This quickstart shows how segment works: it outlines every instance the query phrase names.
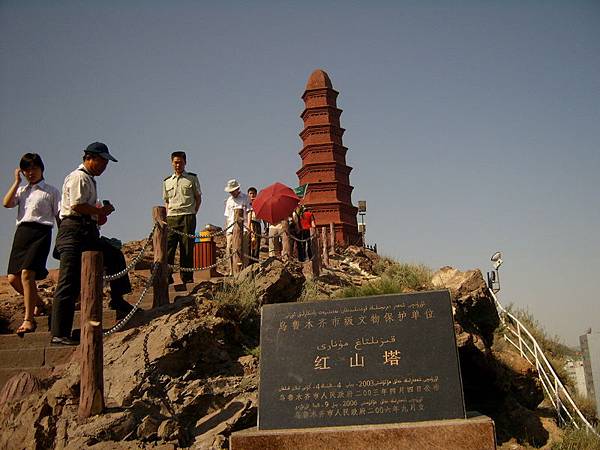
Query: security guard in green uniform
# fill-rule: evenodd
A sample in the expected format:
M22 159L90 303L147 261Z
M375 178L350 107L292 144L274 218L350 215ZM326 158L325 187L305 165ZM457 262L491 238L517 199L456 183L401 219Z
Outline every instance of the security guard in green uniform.
M171 161L174 173L163 180L163 196L167 212L168 235L167 240L167 258L170 265L174 264L176 250L179 244L180 268L193 268L193 261L194 239L174 232L178 231L187 235L194 234L196 227L196 215L201 203L201 188L196 174L185 171L186 161L186 154L182 150L171 153ZM193 272L181 271L181 283L193 282ZM170 275L169 284L173 284L173 279Z

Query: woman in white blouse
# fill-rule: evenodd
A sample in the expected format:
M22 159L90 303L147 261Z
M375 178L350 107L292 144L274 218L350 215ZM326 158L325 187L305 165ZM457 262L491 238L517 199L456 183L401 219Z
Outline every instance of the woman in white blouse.
M24 297L25 312L23 323L17 330L17 334L22 335L26 333L35 331L37 324L34 318L36 312L41 313L44 308L44 304L37 291L36 280L44 279L48 273L46 266L47 258L50 250L53 224L58 220L60 196L58 189L46 183L43 177L44 165L40 155L33 153L26 153L20 160L19 168L15 169L13 183L4 197L3 202L4 207L11 208L18 206L17 221L17 227L14 238L8 266L8 279L13 288ZM22 174L29 183L20 187Z

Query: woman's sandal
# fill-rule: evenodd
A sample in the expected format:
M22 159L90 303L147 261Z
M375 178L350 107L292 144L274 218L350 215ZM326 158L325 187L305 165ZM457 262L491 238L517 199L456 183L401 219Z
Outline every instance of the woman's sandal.
M33 319L29 320L25 319L20 327L17 329L16 334L22 337L27 333L34 333L37 328L37 322ZM31 326L32 327L26 327L25 324L30 322Z

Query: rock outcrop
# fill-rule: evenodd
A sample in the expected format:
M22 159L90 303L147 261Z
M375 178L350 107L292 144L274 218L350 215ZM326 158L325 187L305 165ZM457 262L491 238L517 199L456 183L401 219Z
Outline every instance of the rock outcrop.
M445 288L449 290L453 299L455 321L461 326L464 331L480 337L488 348L492 345L494 331L500 323L494 302L490 295L480 270L471 270L462 272L450 267L444 267L434 274L432 278L432 284L438 288Z
M0 391L0 407L8 403L14 402L42 389L42 384L39 378L27 372L22 372L15 375L8 380Z
M432 283L435 287L448 289L452 297L456 336L459 353L465 398L467 409L478 411L492 417L495 422L498 441L503 442L513 438L520 442L538 446L546 442L548 435L535 411L544 398L541 384L534 368L521 356L509 350L500 350L493 346L495 333L500 323L494 301L479 269L462 272L450 267L444 267L433 275Z
M175 312L159 317L146 325L113 335L104 342L104 379L107 413L82 421L76 419L79 390L79 363L75 360L69 364L61 377L45 393L35 392L23 401L9 402L0 409L0 420L3 424L3 432L0 438L0 448L41 448L74 449L85 448L100 442L110 443L110 448L142 448L153 442L171 443L179 447L220 448L232 431L250 426L256 421L257 363L256 357L244 354L245 337L238 330L238 319L211 300L200 300Z
M234 431L255 426L257 417L258 360L258 323L256 315L243 315L230 304L218 301L220 293L227 289L225 281L198 283L188 297L178 297L167 307L147 315L136 327L110 336L104 342L104 381L106 405L105 413L85 420L77 419L79 388L79 364L76 355L60 376L40 382L24 375L14 381L10 389L0 395L0 448L37 448L76 449L88 447L118 449L151 448L158 445L207 449L225 449L229 435ZM451 293L463 383L467 408L489 415L495 420L499 443L513 439L536 446L546 442L547 433L533 411L544 397L535 370L517 354L494 344L494 330L500 325L494 302L479 270L463 272L445 266L433 276L432 284L438 289L448 289ZM332 256L331 263L316 280L306 281L300 264L272 258L246 268L232 283L251 286L256 312L262 304L332 297L342 288L364 284L376 279L375 268L381 262L376 254L357 247L349 247L340 255ZM140 264L148 264L153 258L149 250ZM131 257L137 255L125 245L125 252ZM130 247L140 250L141 241ZM218 254L223 250L219 241Z
M298 262L292 261L285 262L275 257L271 257L260 263L252 264L244 269L237 277L236 282L243 283L252 283L260 304L283 303L296 301L302 292L304 287L305 277L302 271L302 266Z

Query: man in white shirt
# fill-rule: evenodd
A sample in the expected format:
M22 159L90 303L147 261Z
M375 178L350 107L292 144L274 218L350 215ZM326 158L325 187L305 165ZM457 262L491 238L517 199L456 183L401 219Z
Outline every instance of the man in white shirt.
M71 334L76 300L80 293L81 269L81 258L83 251L92 250L102 251L106 273L110 275L118 272L125 267L125 260L120 250L110 245L106 239L99 237L98 218L110 215L116 209L109 203L98 207L95 177L102 175L110 161L117 161L109 152L105 144L95 141L84 150L83 163L66 177L63 184L60 214L61 221L56 239L56 249L60 255L60 271L52 308L51 332L52 336L51 344L76 345L78 342L71 340ZM123 294L131 292L131 285L127 275L111 282L111 301L108 305L119 312L128 311L133 307L122 298Z
M232 266L232 255L231 248L233 232L233 227L229 227L234 221L234 211L240 208L243 212L243 223L246 224L248 219L247 214L251 206L249 198L245 193L241 192L241 187L239 183L236 179L230 179L224 189L224 191L230 194L225 203L225 208L224 215L226 219L225 223L225 227L228 228L226 234L227 252L230 262L230 269ZM247 253L247 233L244 233L243 244L242 242L243 254ZM245 259L244 254L241 258Z

